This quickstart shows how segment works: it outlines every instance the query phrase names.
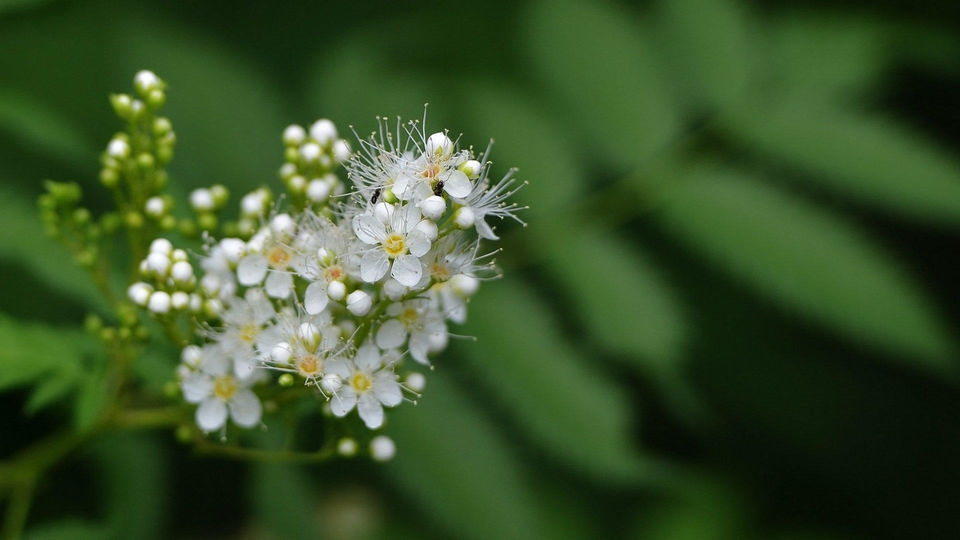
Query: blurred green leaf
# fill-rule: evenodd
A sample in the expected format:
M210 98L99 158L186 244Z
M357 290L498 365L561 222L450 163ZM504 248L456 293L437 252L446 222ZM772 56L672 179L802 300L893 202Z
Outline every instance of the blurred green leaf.
M607 161L621 167L631 167L657 153L678 133L679 122L673 100L666 88L656 61L642 37L646 32L633 11L606 1L540 1L534 3L529 13L522 17L521 35L534 68L563 99L565 106L557 110L578 125L587 144Z
M441 523L451 532L466 538L482 539L499 538L550 538L550 525L540 513L534 478L528 477L501 432L480 408L468 399L469 394L440 369L431 374L429 387L416 407L401 407L390 416L389 432L398 446L396 458L385 467L398 488L410 494L427 515Z
M72 165L84 166L96 162L97 151L88 144L81 133L62 117L34 98L16 91L0 89L0 131L9 131L23 144L40 149L51 159L68 161Z
M664 0L659 3L659 13L665 32L661 41L667 53L667 57L676 67L681 90L692 97L698 105L720 107L738 101L751 81L754 62L751 54L755 48L750 38L747 17L744 6L735 0Z
M491 173L492 178L501 177L511 166L519 169L517 177L531 181L515 198L531 207L521 213L522 218L532 223L550 223L570 207L583 190L584 176L572 150L573 142L565 129L546 113L542 112L539 106L519 88L512 88L503 84L477 83L469 85L465 99L465 108L472 115L471 124L475 137L490 136L496 140L490 156L494 164Z
M115 538L126 538L144 540L164 537L163 529L167 503L167 480L170 476L164 454L158 438L146 433L123 433L110 435L98 441L94 450L99 462L100 477L105 491L106 513L111 519Z
M62 370L76 370L85 355L91 348L92 340L88 335L78 331L22 322L0 313L0 341L3 345L0 349L0 389L31 383L54 372Z
M676 491L665 500L657 501L640 511L637 529L633 531L632 537L648 540L735 540L755 537L749 529L745 510L746 504L741 494L729 485L711 478L705 473L700 473L695 480L674 486Z
M857 116L836 111L816 111L798 106L786 106L771 110L740 110L726 119L726 127L732 137L748 147L806 173L805 179L910 219L960 226L960 161L938 148L933 143L892 122L877 117Z
M632 426L630 407L623 390L607 379L597 364L577 355L541 300L513 281L505 281L484 288L483 292L471 301L471 327L479 334L478 342L465 347L465 353L476 376L538 442L545 452L561 459L574 468L612 482L632 482L642 479L645 472L640 453L631 440Z
M59 401L72 391L79 382L79 371L73 363L69 365L51 372L48 377L40 380L24 406L24 412L31 415Z
M150 69L168 83L167 103L162 113L171 119L177 135L176 155L170 166L171 186L190 188L225 182L233 191L235 202L245 192L262 185L276 182L278 169L283 160L281 134L290 121L284 111L281 95L268 77L255 69L234 51L185 28L154 19L138 21L133 15L127 24L119 28L113 56L114 65L131 80L138 69Z
M954 372L955 368L951 360L954 346L928 300L899 266L866 236L842 219L764 183L745 173L705 167L693 171L664 190L664 200L658 216L672 234L761 292L811 318L859 341L909 356L910 365L942 374Z
M818 101L839 102L858 96L879 82L886 64L885 46L880 27L874 19L858 16L839 17L835 14L793 12L777 21L776 30L770 34L768 45L762 52L765 56L767 76L772 80L768 83L775 100L787 99L802 102Z
M69 519L39 526L28 530L24 536L24 540L75 540L79 539L88 540L111 540L116 538L110 528L103 524L77 519Z
M93 370L82 378L76 398L74 413L74 423L76 430L81 432L86 431L93 427L100 418L106 406L109 402L109 386L105 383L104 370L101 368Z
M89 277L80 267L76 265L67 249L45 235L35 204L28 202L19 194L0 188L0 215L4 216L4 226L0 228L0 256L9 261L19 262L32 271L37 278L42 280L62 294L78 301L89 307L105 310L106 304Z
M254 505L258 517L264 526L278 538L294 540L299 539L313 539L321 537L318 525L318 502L309 484L308 470L301 467L279 463L257 463L253 469L249 485L250 500Z

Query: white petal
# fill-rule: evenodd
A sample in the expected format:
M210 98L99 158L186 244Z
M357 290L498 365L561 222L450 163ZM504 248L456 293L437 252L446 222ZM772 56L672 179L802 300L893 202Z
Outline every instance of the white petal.
M403 199L403 196L409 185L413 184L415 180L405 173L400 173L395 179L391 189L397 197Z
M380 249L371 250L364 254L361 263L361 277L365 282L372 283L379 281L387 272L390 267L390 262L386 254Z
M293 287L293 279L292 275L286 272L274 271L267 278L265 288L268 295L274 298L283 299L288 297Z
M394 222L396 226L393 229L406 232L412 231L416 225L422 218L422 214L418 206L413 204L407 204L402 209L402 214L400 215L401 223Z
M353 220L353 228L354 232L360 240L366 244L378 244L386 235L384 224L378 220L373 216L369 214L357 215Z
M400 386L396 381L394 373L383 373L378 375L374 383L373 392L375 396L383 405L391 407L395 406L401 403L402 399L402 394Z
M322 312L328 304L327 285L324 281L315 281L308 286L304 294L304 306L307 313L313 315Z
M195 419L199 427L204 431L213 431L222 427L227 419L228 412L226 404L219 399L212 397L205 400L198 408L195 415Z
M239 389L229 404L230 415L234 423L242 427L252 427L259 423L262 413L262 406L260 401L256 395L248 389Z
M381 404L370 392L360 396L357 407L359 415L369 429L378 429L383 423L383 409Z
M247 379L253 374L257 361L255 356L251 351L244 354L238 354L234 360L234 375L239 379Z
M486 223L484 219L479 217L474 219L474 225L480 237L490 240L499 240L499 237L494 233L492 228Z
M423 332L417 332L411 335L409 343L409 350L413 358L418 362L422 364L429 365L427 354L429 346L429 341L428 334Z
M333 414L338 417L343 417L353 409L357 401L356 395L354 392L347 390L343 390L337 394L332 398L330 403Z
M358 368L365 371L372 371L381 365L380 349L376 346L368 343L358 349L354 361Z
M409 234L406 239L407 247L411 254L417 257L422 256L428 252L431 246L431 243L427 236L418 228Z
M463 172L454 169L444 180L444 191L448 193L451 197L458 198L463 198L470 194L472 187L470 180Z
M238 265L237 272L238 281L243 285L248 286L260 284L266 275L268 262L265 256L257 254L252 254L243 258Z
M376 333L376 345L383 349L387 349L400 347L406 340L407 333L406 329L402 323L396 319L390 319L383 324Z
M416 257L411 255L402 255L394 261L391 276L404 286L412 287L418 283L423 273L421 261Z
M198 403L211 395L213 388L213 380L208 376L201 373L192 373L183 379L181 383L181 389L185 400L189 403Z

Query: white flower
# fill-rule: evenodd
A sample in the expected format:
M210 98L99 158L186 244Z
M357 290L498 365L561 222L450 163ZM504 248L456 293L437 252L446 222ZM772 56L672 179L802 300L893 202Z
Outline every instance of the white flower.
M262 229L248 242L248 253L237 265L237 277L240 284L247 286L260 285L266 276L265 290L271 297L283 299L289 296L293 288L293 277L289 270L294 266L296 252L291 243L296 225L288 214L279 214L272 219L270 226Z
M427 354L431 348L431 344L435 342L443 342L447 333L444 317L437 311L429 300L415 299L404 302L392 304L387 308L387 314L393 317L382 324L376 334L376 344L383 349L390 349L400 347L409 340L408 348L412 357L417 361L424 364L428 364Z
M471 225L475 227L480 237L491 240L498 240L499 238L485 220L489 216L494 216L501 219L509 217L524 225L523 221L517 217L516 212L525 208L520 206L516 203L505 202L523 187L523 183L517 184L513 175L517 169L512 169L496 184L491 186L488 179L489 165L483 168L479 180L468 193L462 196L462 201L457 201L462 204L461 212L469 212L469 224L461 225L467 227ZM485 162L490 150L489 145L483 157ZM466 221L467 216L458 216Z
M221 429L229 416L236 425L248 428L258 424L262 415L262 406L258 397L249 388L254 379L239 379L230 372L230 359L219 346L209 345L200 350L201 357L199 370L195 371L191 369L181 382L181 388L186 402L199 404L195 414L196 423L205 433Z
M375 345L367 344L358 349L354 358L346 361L332 362L329 368L330 372L337 375L344 383L331 399L331 409L335 416L343 417L356 407L361 418L369 429L378 429L384 422L383 406L392 407L398 405L402 400L401 387L391 366L383 366L380 351Z
M261 351L258 347L260 335L276 316L274 308L261 289L253 288L247 290L244 299L236 298L222 316L224 328L212 337L233 360L235 375L244 380L252 375L261 355Z
M431 242L417 226L422 217L419 208L411 204L405 205L398 208L380 202L375 208L385 208L384 216L378 217L377 212L358 215L353 220L353 229L357 236L363 243L375 246L364 253L361 260L361 277L365 282L373 283L382 279L389 270L391 276L405 286L413 286L419 282L423 273L422 263L418 258L429 251Z

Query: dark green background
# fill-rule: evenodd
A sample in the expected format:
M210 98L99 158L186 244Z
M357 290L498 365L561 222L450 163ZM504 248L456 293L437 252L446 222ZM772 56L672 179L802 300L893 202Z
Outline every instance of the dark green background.
M519 166L527 229L504 223L503 281L483 285L465 328L453 330L479 339L455 342L436 363L421 404L396 410L385 429L399 444L397 460L383 467L362 460L307 467L248 464L196 457L168 432L104 437L57 468L41 486L27 530L37 538L117 535L130 538L572 537L836 539L840 538L955 538L960 532L960 408L956 271L960 262L960 8L949 2L730 2L718 0L644 2L326 3L19 1L0 6L0 283L0 311L16 320L77 328L94 303L66 253L45 240L31 210L44 178L80 182L89 206L102 211L109 201L96 181L99 152L119 126L105 96L129 89L134 72L147 67L168 81L167 113L179 137L170 183L182 211L189 189L223 182L235 196L265 183L278 188L282 128L326 116L365 135L380 115L418 118L429 101L428 126L463 134L461 142L482 148L494 137L494 173ZM69 419L70 400L33 414L21 413L31 389L24 385L0 395L0 450L8 455ZM271 426L264 438L282 435L282 426Z

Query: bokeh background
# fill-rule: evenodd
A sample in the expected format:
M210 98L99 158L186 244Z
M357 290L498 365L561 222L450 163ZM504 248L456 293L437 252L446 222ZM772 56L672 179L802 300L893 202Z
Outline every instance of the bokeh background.
M263 183L278 188L282 128L326 116L365 135L380 115L419 118L429 101L427 126L463 134L461 142L483 148L492 137L495 175L518 166L527 228L503 223L502 281L484 284L460 333L478 340L459 340L438 360L421 403L395 410L384 430L399 444L396 460L383 466L360 460L309 466L236 462L197 456L166 431L102 437L58 467L40 486L26 533L30 538L558 538L733 539L957 538L960 533L960 415L957 270L960 259L960 4L933 0L911 2L672 0L636 3L599 0L452 2L159 2L3 0L0 8L0 313L21 321L75 330L91 308L90 287L62 249L45 238L34 208L44 178L80 182L93 209L106 209L108 200L97 183L99 153L119 126L105 96L130 89L133 73L147 67L169 82L167 108L179 138L170 182L183 210L190 189L222 182L238 195ZM7 456L64 423L72 402L34 412L28 386L0 393L0 450Z

